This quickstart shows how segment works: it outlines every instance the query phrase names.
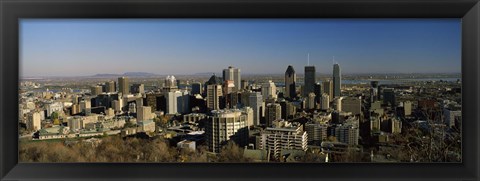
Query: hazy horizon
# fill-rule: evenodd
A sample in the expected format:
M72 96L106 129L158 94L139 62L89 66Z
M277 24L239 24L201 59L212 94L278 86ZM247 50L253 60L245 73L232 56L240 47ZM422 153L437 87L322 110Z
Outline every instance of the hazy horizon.
M20 77L72 76L91 76L97 74L122 74L126 72L145 72L160 75L190 75L198 73L219 73L230 65L241 69L242 74L283 74L288 65L293 65L297 74L303 74L304 68L308 63L306 54L310 55L310 65L316 66L317 74L331 74L333 59L340 64L343 74L461 73L461 19L362 19L358 20L348 19L315 19L303 20L281 19L233 19L229 20L199 19L167 19L147 20L143 19L111 20L89 20L21 19L20 24Z

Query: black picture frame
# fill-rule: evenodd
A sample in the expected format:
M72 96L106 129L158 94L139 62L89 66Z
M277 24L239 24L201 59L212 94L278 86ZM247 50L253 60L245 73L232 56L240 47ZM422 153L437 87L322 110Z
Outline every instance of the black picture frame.
M467 180L471 181L479 180L479 154L480 150L479 137L479 100L480 20L480 5L478 0L298 0L243 0L140 0L80 0L0 0L0 53L1 57L0 68L0 180L183 180L333 180ZM173 163L158 164L138 163L18 163L18 120L19 22L19 18L462 18L462 84L463 144L462 163L401 163L397 164L377 163L353 163L313 164L309 163L271 164L248 163L244 164Z

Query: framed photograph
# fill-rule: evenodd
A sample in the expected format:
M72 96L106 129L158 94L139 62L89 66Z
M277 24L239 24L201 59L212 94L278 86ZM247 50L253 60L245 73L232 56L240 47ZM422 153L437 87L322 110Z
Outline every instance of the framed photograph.
M279 180L479 180L479 95L480 5L477 0L376 1L326 1L320 0L296 1L163 1L159 0L135 1L126 0L78 1L21 1L2 0L0 4L0 56L0 180Z

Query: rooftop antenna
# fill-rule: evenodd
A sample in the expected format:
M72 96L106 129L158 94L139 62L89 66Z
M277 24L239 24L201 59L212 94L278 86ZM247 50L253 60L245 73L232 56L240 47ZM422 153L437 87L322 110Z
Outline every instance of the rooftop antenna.
M333 56L332 63L335 64L335 56Z
M309 53L307 53L307 63L308 61L307 65L309 66Z

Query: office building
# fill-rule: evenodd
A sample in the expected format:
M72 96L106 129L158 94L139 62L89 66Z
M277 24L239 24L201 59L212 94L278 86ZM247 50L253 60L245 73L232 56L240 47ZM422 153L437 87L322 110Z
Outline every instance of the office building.
M143 94L141 95L145 94L144 84L133 84L131 87L131 93L134 94Z
M315 99L316 95L312 92L311 92L307 95L306 100L306 109L315 109L316 107L316 103Z
M316 71L315 66L305 66L305 72L303 92L303 96L306 97L311 93L314 92L314 87L316 80Z
M358 118L352 116L347 119L344 124L337 125L334 129L330 129L335 132L332 134L336 137L339 142L345 143L352 146L357 145L358 145L359 135L359 122Z
M247 122L247 124L250 128L250 126L254 126L254 112L252 108L250 107L242 107L244 108L240 109L242 112L242 114L246 116Z
M155 132L156 128L155 130L156 125L155 127L155 122L151 120L144 120L142 121L138 121L137 126L137 132L141 132L150 133Z
M318 82L314 84L314 92L312 92L316 95L315 98L315 102L319 104L321 103L321 97L323 93L322 87L321 83Z
M383 89L383 104L384 104L393 108L397 107L396 106L396 100L395 93L393 88L387 88Z
M377 101L379 99L378 90L378 81L371 81L370 96L370 101L373 102Z
M91 87L91 94L92 96L96 96L102 93L103 92L102 90L102 86L98 85Z
M241 89L241 72L239 68L234 68L231 66L229 66L228 69L224 69L223 72L223 80L225 81L230 80L234 82L234 91L240 91Z
M342 88L341 81L341 72L339 64L334 64L333 67L333 96L336 98L341 96L341 86Z
M179 113L181 114L190 112L190 107L189 103L190 101L190 97L188 91L185 90L183 91L168 92L166 98L166 114L175 114Z
M251 92L249 95L249 104L248 106L252 108L254 112L253 116L254 120L254 125L256 126L260 125L260 121L262 116L263 108L263 98L260 92Z
M344 97L341 101L341 111L347 112L351 112L354 115L360 115L361 113L361 109L362 105L361 98L357 97Z
M125 96L131 93L128 91L130 90L129 85L129 81L128 77L119 77L118 80L119 88L119 92L122 93L123 96Z
M223 96L222 90L222 86L217 84L212 84L214 85L208 85L207 88L207 108L211 109L212 110L216 110L220 109L220 97Z
M146 120L153 119L151 108L152 107L146 106L140 106L139 108L138 106L137 113L137 121L141 121Z
M333 82L329 80L322 82L323 93L327 93L325 94L329 95L329 100L333 100L334 99L333 92Z
M115 81L107 81L105 84L105 92L109 93L110 92L116 92L116 85Z
M266 107L266 111L265 115L266 125L267 127L271 127L273 122L273 121L281 119L281 105L276 103L268 103Z
M285 88L284 97L288 98L292 98L296 97L296 74L294 68L290 65L289 64L285 73Z
M276 88L275 83L270 80L268 80L268 82L263 83L261 88L262 92L263 99L264 101L268 99L276 99L277 97L276 91L277 92Z
M321 97L321 101L320 108L321 110L325 110L329 109L330 97L328 94L324 93L323 93Z
M227 141L232 140L238 145L242 147L246 145L248 140L248 133L247 116L243 114L240 110L232 109L227 109L223 110L212 110L212 116L209 116L207 120L205 129L206 139L207 146L209 151L219 153L222 145L226 144Z
M196 83L192 83L192 87L191 92L192 95L199 94L201 95L203 93L202 88L202 84L198 82L194 82Z

